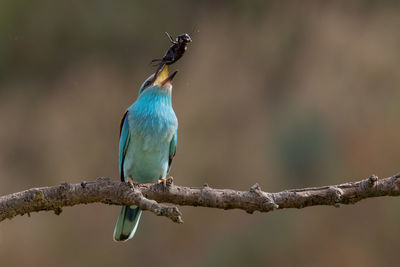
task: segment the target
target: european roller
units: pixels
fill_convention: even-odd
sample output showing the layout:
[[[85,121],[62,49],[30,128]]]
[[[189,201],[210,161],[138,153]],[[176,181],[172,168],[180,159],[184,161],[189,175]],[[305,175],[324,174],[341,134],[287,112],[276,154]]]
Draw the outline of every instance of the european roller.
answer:
[[[121,180],[127,182],[131,181],[138,183],[153,183],[161,179],[165,179],[170,169],[173,158],[175,154],[177,143],[177,135],[178,121],[173,109],[171,100],[172,86],[171,82],[176,73],[176,71],[169,75],[168,66],[164,64],[164,68],[147,78],[140,88],[137,100],[128,108],[121,121],[120,130],[119,157],[119,167]],[[125,241],[133,237],[137,228],[142,211],[137,206],[123,206],[114,230],[114,240],[119,241]]]

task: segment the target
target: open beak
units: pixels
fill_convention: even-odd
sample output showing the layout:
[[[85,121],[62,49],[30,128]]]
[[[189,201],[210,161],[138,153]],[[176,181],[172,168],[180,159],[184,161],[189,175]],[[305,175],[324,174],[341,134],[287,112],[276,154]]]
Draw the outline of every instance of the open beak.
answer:
[[[168,83],[172,82],[173,78],[174,78],[178,71],[177,70],[175,71],[166,78],[161,84],[164,85]]]
[[[177,73],[179,71],[175,71],[171,74],[169,74],[169,67],[165,63],[161,70],[157,73],[155,74],[156,76],[156,78],[153,84],[156,85],[160,85],[162,86],[166,84],[171,82]]]

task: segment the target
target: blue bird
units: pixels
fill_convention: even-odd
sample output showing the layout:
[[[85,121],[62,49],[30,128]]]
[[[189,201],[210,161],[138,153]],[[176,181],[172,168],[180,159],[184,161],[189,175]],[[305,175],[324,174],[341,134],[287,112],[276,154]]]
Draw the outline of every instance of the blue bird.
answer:
[[[170,169],[172,161],[176,151],[178,121],[173,109],[171,100],[172,86],[171,82],[177,72],[176,71],[169,75],[168,66],[164,65],[162,69],[149,77],[146,80],[141,86],[137,100],[128,108],[121,121],[120,130],[119,157],[119,167],[121,180],[126,182],[147,183],[153,183],[160,179],[165,179]],[[123,206],[115,227],[113,236],[115,241],[125,241],[133,237],[137,228],[142,211],[137,206]]]

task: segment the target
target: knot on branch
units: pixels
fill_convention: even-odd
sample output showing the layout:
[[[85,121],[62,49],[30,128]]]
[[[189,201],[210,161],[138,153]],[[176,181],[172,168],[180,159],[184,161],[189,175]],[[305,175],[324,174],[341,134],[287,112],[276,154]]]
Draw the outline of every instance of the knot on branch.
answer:
[[[262,209],[267,211],[271,211],[279,208],[279,205],[277,205],[274,199],[273,194],[267,193],[262,191],[257,182],[256,184],[255,184],[251,187],[249,191],[251,194],[255,194],[259,197],[260,201],[261,205],[260,203]],[[248,212],[252,213],[253,212],[252,210],[248,210]]]
[[[330,197],[331,201],[335,207],[340,207],[340,203],[342,199],[344,193],[342,189],[335,186],[330,186],[328,190],[328,196]]]
[[[374,174],[373,174],[368,178],[366,179],[361,181],[360,186],[362,190],[367,190],[367,191],[375,187],[377,183],[379,177]]]
[[[252,187],[251,185],[250,192],[254,193],[259,194],[260,194],[261,190],[261,189],[258,183],[254,184]]]

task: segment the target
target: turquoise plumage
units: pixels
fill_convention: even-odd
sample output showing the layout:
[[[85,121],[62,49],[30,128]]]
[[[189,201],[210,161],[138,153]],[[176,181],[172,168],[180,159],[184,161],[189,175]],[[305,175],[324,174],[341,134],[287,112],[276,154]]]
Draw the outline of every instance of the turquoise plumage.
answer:
[[[128,108],[121,121],[120,133],[119,156],[119,165],[121,180],[126,182],[130,177],[134,182],[141,183],[153,183],[162,178],[166,178],[171,166],[172,160],[175,154],[177,143],[177,134],[178,122],[172,106],[171,98],[172,86],[171,81],[177,72],[168,76],[168,66],[164,66],[159,74],[151,75],[141,86],[137,100]],[[124,241],[132,238],[136,231],[142,211],[135,206],[123,206],[114,230],[114,240],[119,241]]]

